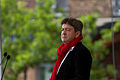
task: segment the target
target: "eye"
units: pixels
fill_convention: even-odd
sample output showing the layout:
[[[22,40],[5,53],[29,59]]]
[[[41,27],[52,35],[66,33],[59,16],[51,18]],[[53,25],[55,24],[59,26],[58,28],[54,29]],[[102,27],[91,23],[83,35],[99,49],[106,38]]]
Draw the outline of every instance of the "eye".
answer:
[[[69,27],[68,29],[67,27],[66,31],[70,31]]]

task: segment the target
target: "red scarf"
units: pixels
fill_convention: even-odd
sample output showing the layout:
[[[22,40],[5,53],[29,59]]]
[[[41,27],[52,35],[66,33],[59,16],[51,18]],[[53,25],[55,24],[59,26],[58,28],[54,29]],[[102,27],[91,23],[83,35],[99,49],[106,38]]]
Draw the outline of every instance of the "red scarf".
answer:
[[[59,66],[61,62],[65,56],[68,51],[80,41],[83,37],[81,36],[78,37],[73,39],[73,40],[66,44],[63,43],[58,49],[57,52],[57,60],[55,66],[54,66],[52,74],[50,79],[48,80],[55,80]]]

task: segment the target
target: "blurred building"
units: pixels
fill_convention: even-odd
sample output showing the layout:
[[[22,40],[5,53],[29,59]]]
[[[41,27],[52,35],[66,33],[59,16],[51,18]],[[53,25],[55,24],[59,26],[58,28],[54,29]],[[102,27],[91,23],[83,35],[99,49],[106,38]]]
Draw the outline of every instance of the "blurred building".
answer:
[[[85,15],[90,14],[94,12],[100,13],[99,14],[100,16],[99,17],[96,23],[97,23],[98,26],[102,28],[101,29],[107,26],[112,27],[112,21],[111,17],[113,17],[114,22],[119,21],[120,21],[120,0],[56,0],[55,8],[57,8],[58,9],[56,15],[60,14],[59,9],[60,8],[62,7],[64,10],[66,14],[66,16],[74,17],[77,18],[75,17],[80,17],[81,15]],[[49,80],[50,74],[51,74],[49,70],[53,67],[53,64],[51,64],[45,63],[47,64],[42,64],[40,65],[36,68],[28,68],[27,71],[27,80]],[[118,80],[120,80],[120,62],[119,64],[120,58],[120,37],[119,39],[120,33],[115,33],[114,40],[115,38],[114,46],[115,44],[114,48],[115,54],[115,59],[116,69],[118,70],[117,79]],[[106,67],[107,64],[112,64],[112,42],[109,43],[106,44],[106,45],[110,50],[111,52],[106,57],[104,61],[103,61]],[[26,2],[25,6],[31,9],[33,9],[36,4],[38,4],[34,1],[36,0],[26,0]],[[18,80],[23,80],[23,73],[20,74],[22,75],[20,75]],[[94,39],[99,39],[100,37],[100,35],[95,35],[97,36],[93,39],[96,40]],[[60,18],[60,15],[59,16]]]

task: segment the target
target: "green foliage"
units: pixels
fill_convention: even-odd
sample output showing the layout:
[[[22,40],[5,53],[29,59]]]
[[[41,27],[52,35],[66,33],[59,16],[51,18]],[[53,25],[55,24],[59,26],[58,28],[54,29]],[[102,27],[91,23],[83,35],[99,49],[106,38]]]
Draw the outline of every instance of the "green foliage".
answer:
[[[84,23],[83,36],[83,41],[85,45],[89,48],[92,54],[93,60],[92,65],[91,76],[91,80],[110,80],[107,78],[107,74],[110,73],[112,73],[108,75],[112,75],[115,74],[112,66],[114,65],[110,65],[108,64],[106,68],[103,65],[102,61],[105,59],[106,55],[108,55],[109,51],[107,47],[105,45],[106,42],[111,42],[112,40],[112,28],[108,29],[105,29],[101,30],[100,35],[101,33],[101,37],[100,39],[93,42],[92,40],[94,36],[98,33],[97,30],[96,19],[98,18],[98,14],[97,13],[93,13],[95,14],[91,14],[86,16],[81,16],[79,19]],[[118,32],[120,32],[120,22],[116,22],[113,28],[115,33]],[[107,72],[106,70],[107,68]]]
[[[102,37],[102,41],[103,39],[106,43],[106,41],[110,42],[112,39],[111,35],[112,37],[112,28],[108,29],[104,29],[101,31]],[[120,22],[118,22],[120,21],[116,22],[113,28],[113,31],[117,33],[118,32],[120,32]]]
[[[2,20],[1,18],[2,24],[2,52],[6,52],[7,51],[10,56],[11,54],[11,59],[8,65],[9,65],[8,68],[10,71],[9,73],[6,73],[5,78],[7,80],[16,80],[17,76],[20,72],[23,72],[25,66],[29,66],[33,67],[37,65],[42,62],[53,62],[56,58],[56,53],[58,45],[62,44],[59,38],[60,36],[61,35],[56,33],[60,33],[58,29],[60,28],[60,24],[59,24],[62,18],[56,19],[54,10],[51,8],[54,2],[54,0],[37,0],[38,5],[35,6],[35,9],[32,10],[24,7],[24,1],[20,0],[21,1],[15,0],[1,0],[1,5],[2,9],[1,14]],[[11,75],[11,76],[8,75],[12,74]],[[57,26],[59,27],[56,27]]]
[[[94,14],[90,14],[86,16],[81,16],[80,19],[84,24],[83,33],[84,31],[83,35],[87,36],[85,35],[89,36],[93,36],[92,37],[96,35],[97,31],[96,29],[97,27],[95,22],[98,16],[98,14],[96,13],[92,13]]]
[[[120,21],[118,21],[114,26],[114,28],[113,28],[115,32],[119,32],[120,30]]]
[[[111,75],[112,75],[117,73],[116,69],[114,72],[113,67],[113,65],[111,64],[107,66],[107,72]]]

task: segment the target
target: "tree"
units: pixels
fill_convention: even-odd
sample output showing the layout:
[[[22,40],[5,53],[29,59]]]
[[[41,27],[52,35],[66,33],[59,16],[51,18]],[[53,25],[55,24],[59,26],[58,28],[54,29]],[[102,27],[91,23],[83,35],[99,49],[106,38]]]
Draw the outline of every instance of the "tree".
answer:
[[[93,14],[87,15],[88,16],[83,16],[78,19],[81,19],[83,21],[84,25],[83,35],[84,35],[83,39],[84,39],[83,41],[85,45],[89,48],[92,54],[93,60],[92,65],[91,76],[91,80],[111,80],[107,77],[107,73],[108,74],[112,76],[114,74],[116,74],[113,69],[113,65],[112,64],[108,64],[107,67],[104,67],[104,63],[101,62],[105,59],[106,55],[108,55],[109,51],[109,50],[105,44],[107,42],[112,42],[112,27],[113,27],[113,29],[115,33],[120,32],[120,22],[116,22],[114,26],[114,27],[112,26],[111,28],[104,29],[100,31],[101,38],[97,40],[96,39],[93,43],[93,40],[94,36],[98,34],[97,30],[96,19],[98,18],[98,14],[96,13]]]
[[[59,35],[60,29],[59,29],[61,18],[58,19],[56,18],[54,10],[53,11],[52,6],[54,2],[54,0],[37,0],[38,5],[35,6],[35,9],[32,10],[27,8],[22,5],[24,5],[24,1],[12,0],[1,0],[1,4],[2,10],[1,14],[2,20],[2,52],[6,52],[7,51],[10,56],[11,54],[11,59],[8,65],[9,72],[7,73],[6,74],[6,79],[9,80],[16,80],[17,77],[19,73],[23,71],[26,67],[30,66],[32,67],[37,65],[41,62],[51,62],[55,60],[56,58],[56,52],[57,48],[60,43]],[[57,26],[59,27],[56,27]],[[7,75],[8,74],[10,75]]]

